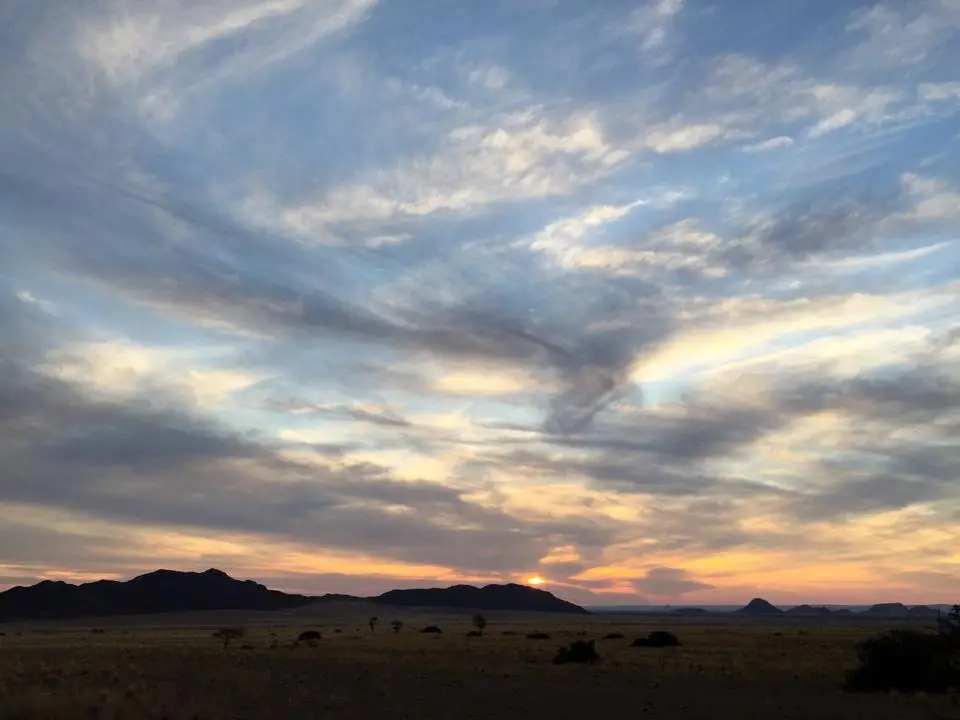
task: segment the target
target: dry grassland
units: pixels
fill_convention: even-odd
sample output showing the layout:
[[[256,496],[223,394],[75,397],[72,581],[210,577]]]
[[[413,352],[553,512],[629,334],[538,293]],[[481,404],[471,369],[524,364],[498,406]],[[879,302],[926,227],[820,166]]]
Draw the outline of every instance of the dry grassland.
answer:
[[[277,616],[149,619],[139,623],[115,620],[94,633],[89,625],[5,626],[0,641],[0,720],[157,720],[206,720],[346,718],[394,719],[543,718],[600,720],[607,717],[664,718],[810,718],[921,719],[960,718],[956,697],[848,695],[839,689],[845,671],[855,664],[854,643],[882,628],[876,625],[804,625],[743,620],[716,622],[637,618],[491,617],[484,637],[468,637],[469,617],[400,614],[406,626],[396,635],[388,627],[395,615],[380,609],[381,625],[371,634],[363,617],[288,616],[275,626]],[[602,660],[598,665],[553,665],[551,661],[559,645],[595,637]],[[684,647],[666,649],[630,648],[630,641],[654,629],[668,629],[679,635]],[[224,651],[210,636],[217,625],[245,626],[245,637]],[[319,629],[324,636],[316,648],[290,645],[302,630]],[[438,624],[444,632],[436,637],[417,632],[426,624]],[[549,632],[550,640],[527,640],[531,631]],[[599,639],[619,631],[625,639]]]

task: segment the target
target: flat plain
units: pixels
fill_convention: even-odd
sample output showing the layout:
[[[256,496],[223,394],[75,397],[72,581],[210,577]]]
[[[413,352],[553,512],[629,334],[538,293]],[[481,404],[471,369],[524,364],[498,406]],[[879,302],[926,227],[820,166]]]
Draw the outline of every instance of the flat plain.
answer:
[[[656,719],[735,718],[860,718],[901,720],[960,718],[956,696],[854,695],[841,690],[845,671],[856,665],[855,643],[887,627],[878,623],[767,620],[748,618],[686,618],[627,616],[488,615],[489,624],[482,637],[469,637],[470,616],[377,609],[380,621],[371,632],[366,609],[314,613],[226,614],[116,618],[99,622],[0,626],[0,719],[8,720],[144,719],[207,720],[343,718],[410,719],[635,717]],[[559,646],[594,638],[601,661],[591,665],[553,665],[552,660]],[[673,631],[683,643],[679,648],[631,648],[630,641],[658,629]],[[225,649],[210,636],[219,627],[244,627],[244,636]],[[313,647],[292,642],[304,630],[319,630],[323,638]],[[441,634],[424,634],[419,631],[431,623],[441,628]],[[389,626],[395,618],[405,623],[397,634]],[[531,632],[549,633],[549,639],[528,639]]]

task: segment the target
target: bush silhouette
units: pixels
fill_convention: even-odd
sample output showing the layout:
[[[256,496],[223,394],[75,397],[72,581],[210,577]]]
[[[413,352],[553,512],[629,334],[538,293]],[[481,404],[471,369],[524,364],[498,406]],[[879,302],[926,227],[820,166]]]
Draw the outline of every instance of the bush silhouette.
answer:
[[[431,625],[432,626],[427,626],[422,629],[420,633],[435,634],[440,634],[441,630],[439,627]]]
[[[595,641],[592,640],[588,641],[577,640],[572,642],[569,646],[559,648],[553,660],[553,664],[582,663],[594,663],[599,661],[600,657],[595,648]]]
[[[624,639],[625,636],[621,633],[617,632],[613,632],[605,635],[603,639],[607,640]]]
[[[637,638],[631,643],[631,647],[652,647],[656,648],[669,647],[680,647],[681,643],[677,636],[670,632],[666,631],[651,631],[646,638]]]
[[[547,633],[541,632],[534,632],[526,635],[527,639],[538,640],[549,640],[551,636]]]
[[[466,633],[466,637],[482,637],[482,633],[477,630],[473,630]]]
[[[400,632],[404,624],[401,620],[393,620],[391,623],[391,627],[395,634]]]
[[[304,643],[311,647],[315,647],[317,642],[323,637],[319,631],[309,630],[301,633],[297,638],[295,644]]]
[[[915,630],[894,629],[863,641],[857,645],[857,654],[861,665],[847,674],[845,689],[863,692],[897,690],[908,692],[943,693],[960,685],[960,636],[954,631],[932,633]]]

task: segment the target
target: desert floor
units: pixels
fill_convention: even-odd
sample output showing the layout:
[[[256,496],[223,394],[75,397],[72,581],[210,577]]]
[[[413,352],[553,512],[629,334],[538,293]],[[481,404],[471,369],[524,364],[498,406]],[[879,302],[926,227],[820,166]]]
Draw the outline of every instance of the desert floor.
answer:
[[[840,689],[845,671],[856,664],[855,642],[883,629],[879,624],[743,619],[715,620],[633,616],[552,617],[491,614],[483,637],[468,637],[470,616],[394,612],[378,607],[380,621],[374,633],[367,626],[367,612],[176,616],[103,620],[99,624],[0,625],[0,716],[1,720],[132,719],[207,720],[345,718],[457,718],[608,718],[830,718],[909,719],[960,718],[957,697],[847,694]],[[577,639],[595,639],[602,661],[595,665],[553,665],[556,648]],[[680,649],[630,648],[630,641],[655,629],[673,630],[684,644]],[[218,626],[243,627],[246,635],[224,650],[210,635]],[[300,631],[321,630],[323,637],[316,647],[290,646]],[[418,630],[431,623],[442,627],[441,635],[423,635]],[[550,633],[550,640],[527,639],[533,630]],[[406,623],[397,635],[388,626],[394,618]],[[609,633],[623,633],[625,639],[601,639]]]

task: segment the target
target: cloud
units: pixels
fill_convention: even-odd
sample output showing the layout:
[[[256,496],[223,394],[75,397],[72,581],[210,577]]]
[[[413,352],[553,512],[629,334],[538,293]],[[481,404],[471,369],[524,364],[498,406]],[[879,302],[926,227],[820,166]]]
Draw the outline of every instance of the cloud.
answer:
[[[658,153],[666,153],[687,151],[711,143],[724,135],[725,131],[722,125],[716,124],[694,124],[671,130],[657,130],[648,135],[645,140],[648,147]]]
[[[764,152],[789,147],[794,144],[793,138],[786,136],[777,136],[756,144],[745,147],[745,151],[750,152]]]
[[[335,188],[313,203],[284,210],[284,220],[295,231],[308,235],[329,224],[370,218],[391,219],[400,216],[421,216],[443,211],[473,211],[495,203],[564,195],[607,174],[629,156],[628,152],[609,143],[598,120],[586,112],[551,117],[535,106],[523,110],[492,118],[488,123],[456,127],[447,134],[437,152],[430,156],[414,159],[393,171],[377,174],[366,182]]]
[[[684,4],[682,0],[656,0],[643,4],[632,12],[628,21],[628,26],[631,32],[635,33],[640,39],[640,49],[646,53],[662,53],[657,59],[658,62],[663,62],[670,57],[662,55],[669,33],[677,15],[681,13]]]
[[[154,558],[191,567],[223,563],[235,571],[324,590],[407,582],[518,579],[540,571],[562,592],[601,603],[621,597],[739,602],[764,584],[789,598],[811,592],[846,598],[941,587],[942,545],[956,533],[957,342],[957,169],[954,0],[819,9],[802,17],[772,7],[762,22],[777,52],[738,31],[758,21],[752,9],[652,0],[626,8],[546,2],[442,5],[410,40],[395,28],[411,5],[360,0],[129,3],[107,0],[52,14],[28,3],[0,11],[0,81],[19,100],[0,109],[0,338],[0,497],[0,576],[129,574]]]
[[[631,584],[639,592],[654,596],[681,596],[688,593],[701,590],[707,590],[713,588],[710,584],[701,582],[695,579],[686,571],[682,569],[662,567],[650,568],[642,578],[634,579]]]

